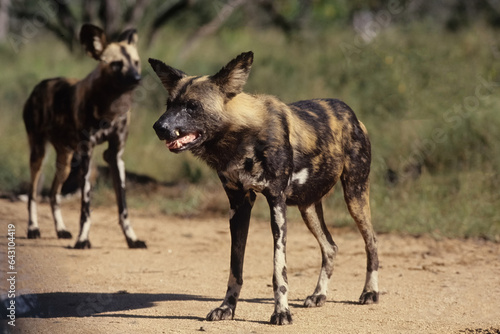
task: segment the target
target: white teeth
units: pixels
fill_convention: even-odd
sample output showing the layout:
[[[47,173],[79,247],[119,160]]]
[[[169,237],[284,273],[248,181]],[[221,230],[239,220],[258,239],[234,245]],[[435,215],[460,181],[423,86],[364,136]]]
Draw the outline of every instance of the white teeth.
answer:
[[[177,130],[175,130],[175,135],[178,137],[180,134],[181,133]]]

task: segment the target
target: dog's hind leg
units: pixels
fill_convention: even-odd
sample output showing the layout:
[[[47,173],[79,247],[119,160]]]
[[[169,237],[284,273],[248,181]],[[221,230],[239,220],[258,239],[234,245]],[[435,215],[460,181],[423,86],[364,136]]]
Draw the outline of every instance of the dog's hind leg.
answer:
[[[329,232],[324,221],[322,205],[321,202],[304,207],[298,207],[307,226],[318,242],[321,249],[322,257],[322,265],[316,288],[315,289],[313,294],[307,297],[304,303],[304,306],[309,307],[316,307],[324,305],[326,298],[329,281],[333,271],[334,260],[338,249]]]
[[[257,195],[252,191],[247,192],[232,190],[226,188],[226,192],[229,198],[231,210],[230,224],[231,242],[231,250],[230,271],[226,295],[220,307],[214,309],[207,315],[206,319],[211,321],[220,320],[233,319],[235,310],[243,283],[243,263],[248,233],[251,211]]]
[[[341,178],[344,191],[344,197],[351,215],[355,221],[360,232],[364,240],[367,257],[367,268],[365,285],[359,300],[360,304],[366,304],[377,303],[379,299],[378,278],[378,269],[379,265],[377,249],[377,243],[371,220],[371,214],[369,200],[369,184],[368,175],[349,175],[345,171]]]
[[[63,220],[60,207],[61,195],[61,189],[64,182],[70,173],[71,167],[71,160],[73,155],[73,151],[66,147],[56,147],[56,171],[50,193],[50,202],[55,225],[55,227],[58,238],[69,239],[72,237],[71,233],[67,230]]]
[[[40,238],[40,234],[37,216],[37,196],[38,192],[37,189],[41,173],[41,169],[45,152],[45,141],[38,141],[30,135],[30,170],[31,176],[30,183],[30,187],[28,195],[28,212],[29,216],[27,238],[30,239]]]

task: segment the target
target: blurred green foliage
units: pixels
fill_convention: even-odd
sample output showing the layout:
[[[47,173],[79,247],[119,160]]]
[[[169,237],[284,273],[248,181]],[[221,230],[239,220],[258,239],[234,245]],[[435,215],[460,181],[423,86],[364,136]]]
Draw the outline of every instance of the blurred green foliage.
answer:
[[[149,194],[129,192],[129,202],[136,207],[152,207],[165,213],[185,215],[206,210],[219,213],[228,205],[214,172],[188,153],[173,155],[157,139],[151,126],[165,108],[166,93],[147,64],[147,57],[157,58],[190,74],[212,74],[241,52],[251,50],[255,52],[255,61],[246,88],[246,92],[273,94],[287,102],[318,97],[340,98],[350,105],[368,129],[372,142],[372,183],[371,194],[374,225],[378,232],[427,233],[437,237],[480,237],[500,241],[500,154],[500,39],[494,27],[479,21],[455,32],[428,19],[400,22],[403,13],[368,34],[349,28],[347,16],[351,10],[347,1],[333,2],[317,0],[313,9],[313,23],[289,36],[276,27],[241,25],[237,21],[239,13],[215,34],[202,39],[191,52],[181,58],[180,51],[194,29],[186,29],[209,19],[193,18],[194,22],[166,25],[148,48],[148,40],[140,39],[144,79],[136,94],[129,139],[124,156],[128,170],[152,176],[162,182],[183,185],[177,194],[160,197]],[[40,33],[40,37],[30,41],[16,54],[7,43],[0,47],[0,57],[4,65],[0,79],[0,156],[0,192],[7,193],[24,189],[29,178],[27,142],[21,115],[23,104],[34,85],[43,78],[59,76],[83,77],[94,68],[95,62],[81,53],[72,54],[50,34]],[[332,226],[354,226],[343,201],[341,192],[338,188],[325,202],[326,219]],[[280,11],[286,17],[295,18],[300,8],[286,1],[277,1]],[[102,193],[95,195],[98,203],[113,203],[112,191],[102,184]],[[261,218],[269,217],[265,201],[257,201],[254,216]],[[52,177],[54,154],[46,160],[46,186]],[[300,220],[300,215],[290,208],[292,222]],[[96,163],[102,163],[102,148],[95,153]]]

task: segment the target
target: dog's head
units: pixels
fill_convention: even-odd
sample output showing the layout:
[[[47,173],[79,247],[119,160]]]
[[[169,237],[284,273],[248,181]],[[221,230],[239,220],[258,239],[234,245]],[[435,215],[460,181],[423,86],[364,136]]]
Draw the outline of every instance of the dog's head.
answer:
[[[128,29],[121,33],[116,42],[108,43],[104,31],[100,28],[91,24],[84,24],[81,29],[80,34],[80,41],[89,55],[95,59],[100,61],[101,74],[107,77],[115,85],[125,89],[133,88],[141,81],[141,66],[137,46],[138,37],[135,29]]]
[[[188,76],[183,72],[169,66],[158,60],[149,58],[149,62],[169,94],[165,113],[160,117],[153,127],[160,140],[165,140],[167,146],[171,152],[179,152],[197,147],[213,139],[225,129],[230,118],[226,106],[236,96],[241,93],[249,74],[253,60],[253,52],[247,52],[241,54],[230,62],[214,75],[210,76]]]

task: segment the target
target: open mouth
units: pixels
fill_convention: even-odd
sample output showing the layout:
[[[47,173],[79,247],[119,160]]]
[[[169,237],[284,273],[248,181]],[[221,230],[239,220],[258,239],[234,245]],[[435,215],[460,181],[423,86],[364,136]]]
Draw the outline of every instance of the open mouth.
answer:
[[[173,152],[179,152],[193,146],[198,140],[199,139],[201,135],[197,132],[192,132],[194,133],[190,133],[183,135],[183,136],[171,141],[166,140],[165,142],[168,149]]]

